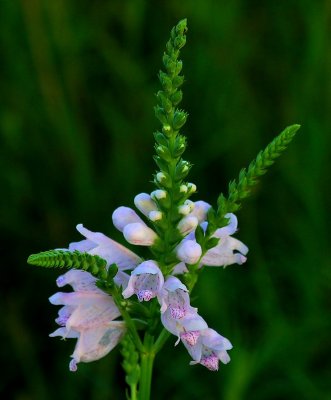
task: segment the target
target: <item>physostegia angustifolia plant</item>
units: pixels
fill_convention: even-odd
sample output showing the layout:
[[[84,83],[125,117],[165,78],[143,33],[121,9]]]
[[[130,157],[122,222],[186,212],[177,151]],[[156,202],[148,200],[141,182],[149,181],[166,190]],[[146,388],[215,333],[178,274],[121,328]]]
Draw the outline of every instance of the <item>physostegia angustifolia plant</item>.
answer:
[[[240,208],[242,200],[247,197],[259,178],[289,144],[300,125],[289,126],[266,147],[248,167],[240,172],[238,180],[230,182],[227,195],[220,194],[215,208],[203,200],[195,201],[189,200],[196,191],[196,185],[187,180],[191,165],[182,158],[186,147],[186,137],[179,133],[187,118],[187,113],[178,108],[182,98],[181,86],[184,80],[181,74],[182,63],[179,59],[180,49],[185,45],[187,28],[185,18],[173,28],[163,56],[164,69],[158,73],[162,89],[157,93],[156,116],[161,123],[161,129],[155,133],[155,159],[158,169],[154,176],[155,189],[151,194],[141,193],[135,196],[134,201],[137,210],[123,206],[116,209],[112,216],[114,226],[122,232],[126,242],[137,246],[137,254],[103,234],[90,231],[81,224],[77,225],[77,230],[86,238],[78,242],[71,243],[68,248],[44,252],[29,256],[28,263],[42,267],[65,268],[70,269],[55,281],[59,287],[71,285],[73,292],[59,292],[50,297],[50,303],[62,306],[56,321],[60,327],[50,335],[77,340],[69,365],[70,371],[76,371],[78,363],[97,360],[107,355],[117,344],[121,342],[122,364],[130,390],[129,399],[149,400],[153,365],[154,359],[170,335],[174,335],[176,343],[182,342],[192,360],[190,364],[200,364],[212,371],[218,370],[220,361],[225,364],[231,361],[228,352],[232,347],[230,341],[211,328],[190,302],[190,295],[205,267],[218,267],[245,263],[248,250],[245,244],[232,236],[237,231],[237,218],[233,213]],[[149,247],[149,255],[146,260],[139,256],[139,246]]]

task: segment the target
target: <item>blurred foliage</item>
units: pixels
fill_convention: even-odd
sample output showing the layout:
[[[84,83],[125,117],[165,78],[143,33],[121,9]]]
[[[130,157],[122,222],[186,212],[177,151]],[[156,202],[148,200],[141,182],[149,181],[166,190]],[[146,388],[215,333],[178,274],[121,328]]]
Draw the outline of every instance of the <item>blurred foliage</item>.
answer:
[[[331,287],[329,215],[330,178],[331,34],[331,2],[326,0],[278,1],[211,0],[179,1],[115,0],[93,1],[5,0],[0,3],[1,91],[0,123],[1,137],[0,164],[2,253],[1,336],[2,375],[0,386],[1,398],[20,400],[65,399],[124,399],[124,378],[119,366],[119,349],[98,362],[80,365],[77,374],[69,373],[68,364],[75,340],[62,341],[47,337],[55,328],[56,309],[46,299],[56,291],[55,280],[58,273],[28,266],[25,260],[30,253],[61,247],[80,238],[74,227],[78,222],[122,241],[111,222],[111,213],[119,204],[132,206],[134,194],[151,190],[153,133],[158,125],[152,111],[158,86],[157,75],[164,46],[171,28],[180,18],[187,17],[189,22],[188,43],[183,51],[185,83],[183,107],[191,114],[185,130],[190,145],[186,156],[194,165],[191,178],[200,191],[194,198],[215,202],[217,196],[276,134],[291,123],[301,123],[302,127],[294,143],[259,186],[253,198],[247,202],[239,214],[241,231],[236,235],[251,248],[246,266],[232,266],[225,270],[213,268],[206,270],[194,294],[194,303],[210,325],[232,341],[231,363],[214,374],[199,366],[188,367],[189,357],[181,345],[173,349],[174,337],[157,360],[153,391],[156,399],[250,400],[275,399],[331,399],[330,291]]]

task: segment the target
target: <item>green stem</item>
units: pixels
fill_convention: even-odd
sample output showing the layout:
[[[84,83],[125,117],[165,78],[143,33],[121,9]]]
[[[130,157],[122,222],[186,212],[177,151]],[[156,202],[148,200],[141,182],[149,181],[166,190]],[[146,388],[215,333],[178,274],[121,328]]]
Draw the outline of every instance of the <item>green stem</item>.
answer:
[[[170,336],[170,333],[164,328],[161,332],[159,336],[155,342],[154,346],[154,350],[155,354],[159,352]]]
[[[137,384],[131,384],[130,387],[131,392],[131,396],[130,400],[137,400]]]
[[[141,363],[139,391],[139,400],[150,400],[151,387],[153,364],[155,356],[155,352],[153,348],[154,340],[153,336],[152,336],[146,331],[144,341],[143,350],[141,353]]]
[[[143,349],[143,345],[140,338],[138,333],[134,322],[127,311],[125,307],[122,303],[122,299],[119,291],[117,287],[115,286],[109,292],[112,296],[116,305],[119,309],[121,313],[122,317],[125,322],[129,332],[130,336],[138,351],[142,351]]]

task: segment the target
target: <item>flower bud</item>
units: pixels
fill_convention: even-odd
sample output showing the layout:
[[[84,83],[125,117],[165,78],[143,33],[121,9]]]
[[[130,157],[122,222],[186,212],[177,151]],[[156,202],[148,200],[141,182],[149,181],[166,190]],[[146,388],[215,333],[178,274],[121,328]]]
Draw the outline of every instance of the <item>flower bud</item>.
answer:
[[[127,224],[136,223],[140,223],[145,224],[142,220],[136,213],[133,209],[126,207],[122,206],[120,207],[119,207],[113,212],[112,217],[113,223],[114,225],[119,231],[123,232],[123,230]]]
[[[177,227],[181,233],[185,236],[189,233],[193,231],[194,231],[198,224],[198,220],[196,217],[188,215],[189,216],[184,217],[179,223]]]
[[[168,136],[171,134],[172,130],[170,125],[169,124],[165,124],[162,128],[163,133]]]
[[[172,82],[170,78],[169,78],[167,74],[162,71],[160,71],[159,74],[159,79],[161,84],[163,88],[166,92],[170,92],[172,89]]]
[[[185,206],[186,204],[189,208],[191,213],[193,211],[195,207],[195,203],[190,200],[186,200],[184,203]]]
[[[180,20],[174,29],[177,36],[182,35],[187,31],[187,20],[185,17],[184,19]]]
[[[172,86],[176,88],[180,87],[183,83],[184,81],[184,77],[179,75],[180,76],[175,76],[172,81]]]
[[[186,216],[187,215],[191,212],[190,207],[187,205],[185,204],[180,206],[179,205],[178,210],[179,214]]]
[[[180,157],[183,153],[185,151],[186,145],[186,140],[184,136],[179,135],[179,136],[176,137],[175,144],[173,151],[174,156],[176,157]]]
[[[172,160],[172,157],[169,150],[166,146],[161,145],[157,145],[159,146],[156,146],[156,151],[159,157],[160,157],[168,162]]]
[[[151,197],[156,201],[160,209],[161,207],[162,211],[163,209],[167,209],[171,204],[171,200],[168,195],[167,192],[167,191],[158,189],[160,190],[156,190],[151,193]]]
[[[124,231],[123,229],[123,234],[126,240],[130,243],[136,245],[146,246],[150,246],[154,243],[157,238],[157,236],[155,232],[151,229],[145,225],[140,223],[133,223],[125,226]]]
[[[176,37],[174,41],[174,45],[176,49],[180,49],[185,45],[186,41],[186,37],[184,36],[180,36]]]
[[[177,67],[176,62],[175,62],[165,53],[163,57],[163,63],[166,68],[168,72],[168,73],[173,74],[176,72]]]
[[[167,147],[168,145],[168,140],[163,133],[159,132],[155,132],[154,135],[155,139],[157,143],[163,145]]]
[[[159,200],[165,199],[167,196],[167,192],[164,190],[156,190],[151,193],[151,197],[156,199]]]
[[[187,161],[181,160],[178,164],[176,168],[176,180],[178,181],[186,177],[189,171],[190,167],[190,165]]]
[[[161,183],[162,181],[166,179],[166,177],[164,173],[162,172],[160,172],[156,174],[156,180]]]
[[[163,215],[161,211],[151,211],[148,215],[148,217],[151,221],[155,222],[161,220],[163,216]]]
[[[174,94],[172,94],[170,98],[174,106],[177,106],[182,100],[183,94],[181,90],[176,91]]]
[[[177,110],[174,114],[172,125],[175,130],[179,130],[185,123],[187,119],[188,114],[182,111]]]
[[[180,186],[180,193],[187,193],[188,189],[188,186],[187,186],[183,184],[183,185]]]
[[[157,183],[159,183],[164,186],[164,187],[169,188],[172,186],[172,182],[170,177],[169,174],[161,172],[160,172],[156,174],[155,178]]]
[[[154,107],[155,115],[158,120],[163,124],[167,124],[168,122],[167,115],[164,109],[158,105]]]
[[[189,183],[187,184],[189,192],[191,193],[195,193],[197,189],[197,186],[193,183]]]
[[[181,72],[183,65],[182,61],[180,60],[179,59],[176,63],[175,70],[175,74],[177,75]]]
[[[134,203],[135,205],[138,209],[140,211],[146,216],[152,211],[157,210],[157,206],[155,202],[152,200],[150,195],[146,193],[141,193],[137,195],[136,195],[134,199]]]
[[[194,240],[185,240],[177,246],[176,250],[177,258],[187,264],[194,264],[198,262],[202,254],[202,250],[200,245]]]
[[[211,205],[203,201],[197,201],[193,204],[195,205],[193,212],[192,210],[192,215],[196,217],[200,223],[206,220],[208,211],[210,209]]]

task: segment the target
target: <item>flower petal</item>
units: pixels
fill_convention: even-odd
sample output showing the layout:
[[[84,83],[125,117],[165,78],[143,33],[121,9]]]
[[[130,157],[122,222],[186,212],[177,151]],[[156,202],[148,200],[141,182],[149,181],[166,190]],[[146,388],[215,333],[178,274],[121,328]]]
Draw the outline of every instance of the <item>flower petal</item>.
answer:
[[[112,218],[114,226],[120,231],[123,232],[124,229],[126,225],[133,223],[138,223],[145,224],[143,221],[134,210],[128,207],[126,207],[120,206],[122,207],[118,207],[114,212],[113,211]]]
[[[107,261],[107,266],[115,263],[120,270],[131,269],[141,262],[141,259],[134,253],[125,247],[101,233],[97,232],[93,232],[84,227],[82,224],[77,225],[77,230],[83,235],[91,242],[95,243],[95,246],[87,252],[92,255],[97,255]]]
[[[156,211],[158,211],[158,208],[156,204],[152,199],[150,195],[146,193],[141,193],[136,196],[135,195],[134,202],[135,206],[146,216],[148,216],[151,212]]]
[[[194,240],[184,240],[177,246],[176,251],[177,258],[185,263],[190,264],[194,264],[199,261],[200,257],[201,257],[202,251],[201,246]]]
[[[138,223],[133,223],[126,225],[123,231],[123,234],[126,240],[130,243],[136,245],[146,246],[150,246],[154,244],[154,243],[157,238],[157,234],[151,229],[144,224]]]
[[[197,217],[193,216],[192,216],[189,214],[182,219],[177,226],[179,231],[185,236],[191,232],[194,231],[198,224],[198,220]]]
[[[221,237],[230,235],[234,234],[237,230],[238,222],[237,217],[232,213],[228,213],[224,215],[226,216],[224,217],[229,218],[229,222],[227,226],[217,229],[214,235],[217,237],[221,238]]]
[[[118,321],[114,321],[95,329],[90,329],[82,331],[79,337],[73,354],[72,355],[74,362],[71,360],[70,366],[70,370],[76,370],[76,364],[79,362],[89,362],[97,360],[108,354],[118,343],[125,333],[125,326],[124,322]]]
[[[126,298],[130,297],[134,294],[136,294],[139,301],[148,301],[152,298],[158,296],[161,289],[164,283],[163,275],[157,264],[153,260],[145,261],[136,267],[132,272],[128,284],[126,288],[122,293],[123,297]]]
[[[206,220],[207,216],[207,213],[211,206],[211,205],[207,203],[204,201],[201,200],[199,201],[194,202],[194,208],[190,215],[195,216],[198,220],[199,224]]]

